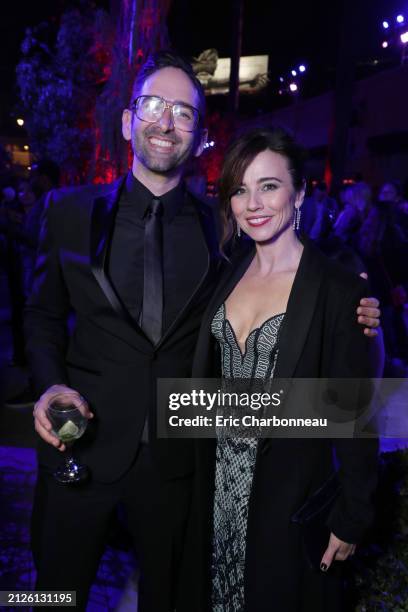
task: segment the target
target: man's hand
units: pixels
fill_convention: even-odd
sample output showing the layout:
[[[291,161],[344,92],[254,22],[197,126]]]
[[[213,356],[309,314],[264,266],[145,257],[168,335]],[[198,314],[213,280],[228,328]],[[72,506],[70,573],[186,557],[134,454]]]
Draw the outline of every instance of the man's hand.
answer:
[[[345,542],[336,537],[332,532],[331,532],[328,546],[321,560],[320,570],[327,571],[334,560],[341,561],[346,560],[349,556],[353,555],[355,551],[356,545]]]
[[[65,451],[66,447],[51,431],[52,427],[50,422],[47,417],[47,410],[50,404],[57,395],[64,394],[80,411],[86,418],[90,419],[94,416],[90,411],[87,403],[83,397],[76,391],[64,385],[53,385],[42,395],[34,407],[33,415],[35,420],[35,430],[43,440],[57,448],[61,451]]]
[[[379,308],[379,302],[376,298],[373,297],[369,298],[364,298],[360,300],[360,304],[357,309],[358,319],[358,323],[366,326],[364,329],[364,334],[370,337],[374,337],[378,335],[377,329],[380,325],[380,318],[381,312]],[[360,276],[367,279],[367,274],[363,272]]]

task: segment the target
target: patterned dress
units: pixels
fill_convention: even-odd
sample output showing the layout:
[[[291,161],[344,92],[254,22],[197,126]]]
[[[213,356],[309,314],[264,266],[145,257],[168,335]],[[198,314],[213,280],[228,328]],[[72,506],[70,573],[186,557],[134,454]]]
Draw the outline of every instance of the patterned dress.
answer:
[[[244,573],[248,506],[255,465],[257,449],[257,439],[226,435],[224,428],[218,428],[217,433],[216,470],[214,508],[214,531],[212,555],[212,612],[244,612]],[[226,316],[225,304],[222,304],[213,318],[211,329],[221,348],[222,374],[225,379],[268,379],[273,377],[278,351],[278,332],[284,317],[282,313],[270,318],[250,333],[246,341],[245,352],[242,353],[233,329]]]

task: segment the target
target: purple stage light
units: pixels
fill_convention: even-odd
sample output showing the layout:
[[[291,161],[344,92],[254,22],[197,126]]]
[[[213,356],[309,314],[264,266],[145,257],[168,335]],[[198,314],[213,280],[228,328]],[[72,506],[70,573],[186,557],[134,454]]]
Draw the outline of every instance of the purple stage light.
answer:
[[[294,92],[298,91],[298,87],[296,83],[290,83],[289,88],[291,92]]]
[[[389,46],[387,41],[383,41],[382,46],[384,49],[388,47]]]
[[[282,82],[284,82],[284,78],[283,77],[279,77],[279,81]]]
[[[398,23],[400,24],[404,22],[404,16],[401,14],[396,17],[397,24]]]
[[[295,76],[293,77],[297,76],[297,74],[296,70],[292,70],[291,72],[292,76]]]
[[[385,21],[384,22],[383,20],[382,25],[384,29],[388,29],[389,27],[389,22]]]
[[[408,42],[408,31],[405,32],[400,35],[401,42],[404,44],[407,44]]]
[[[306,71],[306,68],[303,64],[299,66],[299,72],[303,73],[304,72]]]

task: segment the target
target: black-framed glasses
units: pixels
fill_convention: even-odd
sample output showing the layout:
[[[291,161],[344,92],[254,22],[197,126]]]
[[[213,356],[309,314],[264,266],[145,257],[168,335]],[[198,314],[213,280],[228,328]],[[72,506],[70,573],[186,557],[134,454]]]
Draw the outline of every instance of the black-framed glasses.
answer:
[[[180,130],[190,132],[194,131],[198,124],[200,116],[199,111],[195,108],[187,104],[177,102],[171,103],[161,97],[157,96],[142,95],[136,98],[132,104],[132,108],[140,120],[152,123],[159,121],[167,108],[171,109],[174,126]]]

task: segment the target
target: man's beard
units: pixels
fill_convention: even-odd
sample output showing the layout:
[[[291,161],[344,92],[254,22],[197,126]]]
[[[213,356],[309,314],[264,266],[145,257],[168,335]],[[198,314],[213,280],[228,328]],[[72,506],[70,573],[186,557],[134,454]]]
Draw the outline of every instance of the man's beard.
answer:
[[[161,156],[148,149],[148,138],[154,136],[172,141],[175,145],[179,145],[183,141],[175,134],[164,134],[156,127],[147,128],[144,132],[132,133],[132,146],[134,154],[143,165],[151,171],[164,174],[169,173],[182,165],[191,157],[195,142],[193,138],[190,145],[183,145],[183,148],[175,149],[171,155]]]

